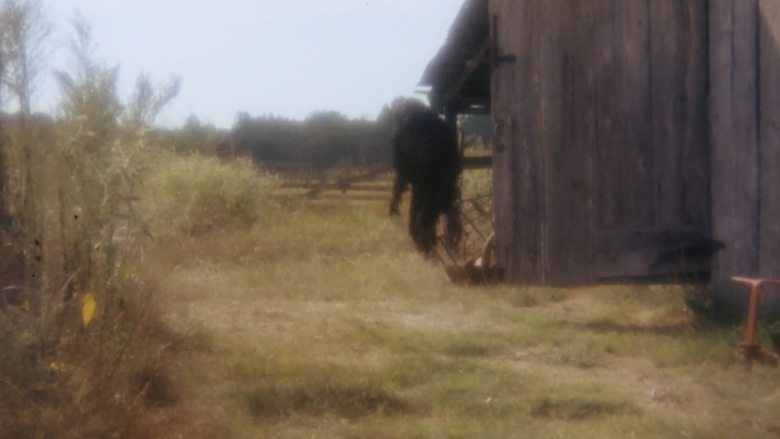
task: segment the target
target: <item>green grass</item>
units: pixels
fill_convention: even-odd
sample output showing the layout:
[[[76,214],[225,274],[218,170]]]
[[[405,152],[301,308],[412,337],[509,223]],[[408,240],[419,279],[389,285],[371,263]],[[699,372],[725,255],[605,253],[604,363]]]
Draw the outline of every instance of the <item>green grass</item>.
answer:
[[[321,415],[330,414],[352,419],[373,415],[391,415],[412,411],[408,403],[400,397],[387,390],[384,382],[362,374],[331,367],[313,374],[287,381],[271,380],[263,384],[256,385],[241,395],[246,401],[247,408],[252,416],[261,422],[270,418],[288,417],[297,414]]]
[[[758,364],[753,375],[745,375],[736,352],[742,330],[704,326],[686,311],[684,288],[671,286],[612,286],[572,289],[515,286],[461,287],[449,283],[440,265],[417,256],[401,222],[386,217],[384,207],[356,208],[348,204],[299,201],[285,205],[271,202],[255,222],[242,225],[233,223],[196,235],[173,235],[149,249],[138,275],[164,292],[168,324],[182,335],[181,361],[189,365],[184,384],[192,437],[374,438],[675,437],[767,437],[780,431],[775,414],[780,405],[780,372]]]

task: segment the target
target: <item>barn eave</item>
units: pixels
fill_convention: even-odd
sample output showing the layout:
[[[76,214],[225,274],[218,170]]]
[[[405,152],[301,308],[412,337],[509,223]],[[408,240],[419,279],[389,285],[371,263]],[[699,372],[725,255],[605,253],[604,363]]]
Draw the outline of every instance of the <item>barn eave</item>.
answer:
[[[488,113],[490,109],[490,38],[487,0],[466,0],[449,32],[446,42],[427,66],[418,85],[430,87],[428,97],[432,107],[441,112],[474,113]]]

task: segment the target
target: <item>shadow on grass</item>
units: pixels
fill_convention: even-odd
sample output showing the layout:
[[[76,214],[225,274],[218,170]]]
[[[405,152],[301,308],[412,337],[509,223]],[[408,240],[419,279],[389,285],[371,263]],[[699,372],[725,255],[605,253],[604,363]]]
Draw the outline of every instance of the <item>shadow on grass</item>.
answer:
[[[689,322],[681,322],[668,324],[643,325],[620,323],[607,319],[581,323],[569,323],[570,326],[579,331],[583,330],[601,334],[606,333],[613,333],[643,335],[676,336],[680,336],[689,334],[696,329]]]
[[[302,413],[315,415],[332,414],[351,419],[378,414],[387,414],[406,413],[412,411],[410,404],[385,389],[381,384],[368,382],[326,382],[317,383],[270,384],[255,388],[246,395],[246,401],[251,414],[257,419],[282,418],[297,413]]]
[[[562,398],[550,397],[543,397],[533,402],[531,408],[531,415],[535,417],[569,420],[581,420],[598,417],[611,416],[621,414],[638,414],[639,410],[630,404],[599,400],[583,397]]]
[[[520,308],[531,308],[544,305],[563,302],[569,300],[572,296],[572,292],[566,289],[535,287],[532,288],[528,287],[499,287],[490,292],[498,297],[501,297],[515,307]]]

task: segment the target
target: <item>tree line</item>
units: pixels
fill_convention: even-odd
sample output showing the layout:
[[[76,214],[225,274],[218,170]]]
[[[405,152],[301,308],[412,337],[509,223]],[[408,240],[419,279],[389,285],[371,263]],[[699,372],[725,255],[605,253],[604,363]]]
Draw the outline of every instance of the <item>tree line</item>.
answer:
[[[385,108],[376,122],[362,119],[349,119],[336,111],[324,111],[314,113],[302,121],[293,120],[271,116],[251,117],[245,113],[239,114],[232,130],[232,140],[237,150],[248,153],[255,161],[272,162],[293,162],[308,163],[320,167],[327,167],[339,164],[361,165],[390,163],[390,140],[392,125],[389,108]]]
[[[392,118],[389,106],[385,106],[376,122],[365,119],[351,119],[336,111],[321,111],[313,113],[304,120],[297,120],[271,115],[252,116],[245,112],[239,112],[231,129],[220,129],[211,124],[200,121],[196,116],[190,116],[179,129],[155,128],[151,134],[157,147],[185,154],[192,153],[222,156],[243,156],[263,164],[289,163],[316,168],[325,168],[340,165],[358,166],[383,164],[389,166],[391,155]]]

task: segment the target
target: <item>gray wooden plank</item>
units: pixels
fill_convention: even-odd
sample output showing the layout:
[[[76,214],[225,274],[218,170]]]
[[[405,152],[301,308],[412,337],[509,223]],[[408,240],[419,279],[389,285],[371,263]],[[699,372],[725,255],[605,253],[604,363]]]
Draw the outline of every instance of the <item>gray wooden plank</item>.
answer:
[[[709,226],[709,195],[708,92],[706,79],[708,74],[707,53],[707,0],[654,0],[648,2],[650,10],[651,44],[650,50],[651,62],[652,135],[654,146],[654,177],[656,181],[655,206],[655,226],[663,228],[686,227],[699,224],[706,230]]]
[[[759,272],[762,276],[780,278],[780,89],[777,85],[780,74],[780,2],[773,0],[761,0],[759,4],[760,8],[760,108],[760,129],[759,134],[760,142],[759,161],[760,183]],[[766,295],[766,304],[775,311],[780,310],[780,294]]]
[[[507,267],[507,276],[511,278],[514,271],[509,268],[516,265],[513,259],[515,242],[514,213],[516,211],[513,179],[511,172],[514,153],[512,133],[512,109],[514,92],[514,70],[510,64],[493,65],[491,82],[492,90],[491,107],[494,130],[493,137],[493,190],[495,198],[500,201],[494,204],[494,209],[497,259],[500,265]],[[511,50],[509,37],[512,28],[501,24],[509,23],[509,3],[503,0],[490,0],[489,7],[491,21],[491,40],[497,42],[494,51],[504,51]]]
[[[711,92],[710,101],[712,200],[712,232],[714,239],[725,242],[727,247],[713,258],[713,286],[720,311],[726,312],[736,303],[741,302],[740,292],[728,279],[734,275],[756,275],[758,268],[757,228],[758,220],[758,171],[757,86],[757,0],[710,0],[710,74]]]
[[[548,17],[556,23],[546,26],[556,36],[549,41],[546,57],[543,110],[545,114],[545,124],[541,128],[547,135],[544,142],[545,218],[544,253],[545,279],[548,283],[558,285],[575,285],[593,281],[592,236],[589,219],[593,212],[590,200],[594,135],[595,107],[593,98],[594,70],[591,65],[593,52],[594,14],[590,11],[596,4],[588,2],[557,1],[548,5]]]

